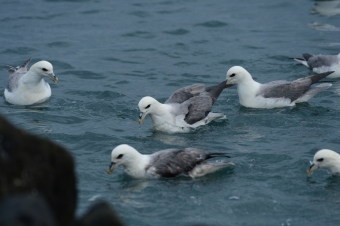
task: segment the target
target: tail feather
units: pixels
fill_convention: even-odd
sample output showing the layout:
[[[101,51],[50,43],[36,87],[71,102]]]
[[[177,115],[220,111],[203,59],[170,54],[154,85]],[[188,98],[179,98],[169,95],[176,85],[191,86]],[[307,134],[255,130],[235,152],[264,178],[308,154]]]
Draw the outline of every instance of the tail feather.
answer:
[[[219,84],[215,86],[208,87],[206,90],[209,94],[210,96],[213,100],[213,105],[214,103],[217,99],[221,93],[225,88],[228,88],[234,85],[232,84],[227,84],[226,85],[227,81],[224,81]]]
[[[219,113],[209,112],[207,116],[206,115],[205,124],[207,124],[216,119],[225,119],[226,117],[226,115],[222,113]]]
[[[203,162],[195,166],[188,174],[191,178],[199,177],[215,172],[218,170],[234,165],[234,163],[226,161],[217,161],[215,162]]]
[[[317,94],[322,91],[327,89],[333,85],[329,83],[323,83],[316,86],[312,87],[302,96],[296,100],[296,103],[306,102],[310,100],[312,98]]]
[[[318,74],[317,74],[310,76],[311,81],[312,79],[312,84],[313,84],[324,78],[329,75],[335,72],[333,71],[328,71],[330,72],[326,72]]]
[[[305,59],[301,58],[293,58],[294,60],[308,67],[309,67],[308,64],[308,63]]]

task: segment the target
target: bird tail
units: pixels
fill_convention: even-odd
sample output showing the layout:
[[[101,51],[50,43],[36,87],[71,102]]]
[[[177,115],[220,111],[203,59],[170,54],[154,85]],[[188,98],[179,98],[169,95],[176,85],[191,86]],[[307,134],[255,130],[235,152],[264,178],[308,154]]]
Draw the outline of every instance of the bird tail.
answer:
[[[294,60],[308,67],[309,67],[308,64],[308,63],[305,59],[301,58],[293,58]]]
[[[224,81],[219,84],[215,86],[208,87],[206,90],[209,94],[213,100],[213,105],[214,103],[217,99],[223,90],[230,87],[234,85],[235,84],[226,84],[227,82],[226,80]]]
[[[224,168],[235,165],[234,164],[234,163],[226,161],[217,161],[213,162],[203,162],[197,165],[190,171],[188,175],[193,178],[204,176],[204,175],[212,173]]]
[[[214,120],[219,119],[226,119],[226,115],[222,113],[219,113],[209,112],[208,115],[207,115],[204,123],[207,124]]]
[[[296,103],[306,102],[310,100],[312,98],[317,94],[322,91],[332,86],[332,84],[328,83],[322,83],[322,84],[312,87],[302,96],[296,100]]]
[[[308,67],[309,67],[308,63],[308,59],[313,56],[313,55],[306,53],[304,55],[303,53],[303,58],[293,58],[294,60]]]
[[[329,75],[335,72],[333,71],[329,71],[327,72],[322,73],[318,74],[317,74],[310,76],[311,80],[312,80],[312,84],[313,84],[324,78]]]

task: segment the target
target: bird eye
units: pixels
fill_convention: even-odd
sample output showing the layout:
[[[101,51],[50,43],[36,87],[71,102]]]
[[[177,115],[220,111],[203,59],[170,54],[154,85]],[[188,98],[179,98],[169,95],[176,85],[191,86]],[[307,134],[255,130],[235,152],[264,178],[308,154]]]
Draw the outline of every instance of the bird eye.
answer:
[[[234,77],[235,75],[235,73],[234,73],[230,75],[230,77]]]
[[[121,159],[123,156],[123,154],[119,154],[117,157],[117,159]]]
[[[151,105],[150,104],[146,106],[145,109],[148,109]]]
[[[321,162],[325,159],[322,158],[317,159],[318,162]]]
[[[46,68],[42,68],[42,70],[46,72],[47,71],[48,71]]]

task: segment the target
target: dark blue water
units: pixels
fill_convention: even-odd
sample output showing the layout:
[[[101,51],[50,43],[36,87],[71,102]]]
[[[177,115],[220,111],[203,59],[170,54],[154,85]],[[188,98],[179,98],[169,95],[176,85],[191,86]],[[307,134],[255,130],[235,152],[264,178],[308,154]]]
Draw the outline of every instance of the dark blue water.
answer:
[[[337,1],[329,8],[324,4],[313,10],[316,2],[307,0],[293,1],[260,1],[218,0],[214,1],[194,0],[156,1],[152,0],[136,1],[71,0],[67,1],[48,0],[42,1],[1,1],[0,12],[0,64],[21,65],[27,58],[33,58],[32,63],[43,59],[51,62],[59,79],[59,84],[51,84],[52,98],[45,103],[27,107],[13,106],[6,103],[1,90],[0,113],[17,126],[54,141],[68,149],[75,157],[79,193],[77,214],[81,215],[94,201],[102,199],[110,202],[127,225],[186,225],[196,223],[203,223],[215,225],[337,225],[339,221],[340,179],[322,170],[315,172],[311,178],[307,178],[306,171],[315,152],[323,147],[339,151],[340,101],[340,80],[333,79],[331,88],[319,94],[308,103],[300,104],[295,107],[269,110],[253,110],[239,106],[236,88],[226,89],[215,104],[213,110],[227,114],[228,120],[218,121],[189,134],[169,135],[152,131],[149,118],[139,127],[137,104],[142,97],[149,95],[163,102],[178,88],[200,82],[211,86],[225,80],[226,70],[235,65],[244,66],[259,83],[284,79],[291,80],[314,74],[305,67],[289,59],[307,52],[314,54],[338,54],[340,47],[340,16],[335,8]],[[106,174],[112,148],[123,143],[127,143],[143,153],[150,153],[167,148],[197,147],[209,151],[229,152],[236,167],[197,179],[181,178],[145,181],[128,178],[119,168],[112,176]],[[0,82],[3,91],[7,85],[7,70],[3,67]]]

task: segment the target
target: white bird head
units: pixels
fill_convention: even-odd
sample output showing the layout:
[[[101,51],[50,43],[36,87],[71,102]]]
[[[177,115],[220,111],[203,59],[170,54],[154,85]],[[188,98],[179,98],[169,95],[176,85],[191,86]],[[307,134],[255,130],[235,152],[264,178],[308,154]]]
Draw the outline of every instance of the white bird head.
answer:
[[[58,82],[58,78],[55,75],[53,71],[53,67],[51,63],[47,61],[40,61],[32,65],[29,71],[33,72],[38,75],[42,77],[47,77],[51,79],[54,83],[56,83]]]
[[[334,174],[336,173],[340,173],[340,155],[337,153],[331,150],[327,149],[321,149],[323,150],[319,150],[314,156],[313,163],[312,161],[310,167],[307,171],[307,174],[310,175],[316,170],[319,168],[324,168],[330,171]]]
[[[111,174],[119,165],[123,165],[125,167],[129,166],[129,164],[133,164],[135,159],[139,156],[141,155],[137,150],[130,146],[126,144],[121,144],[113,149],[111,155],[111,162],[107,171],[108,174]]]
[[[228,84],[234,84],[236,85],[242,82],[242,81],[251,79],[252,81],[252,77],[247,70],[240,66],[232,66],[228,71],[226,75],[227,83]]]
[[[143,97],[139,102],[138,105],[140,112],[138,123],[141,124],[142,124],[143,121],[148,114],[153,113],[154,110],[159,103],[157,100],[149,96],[145,96],[147,97]]]

